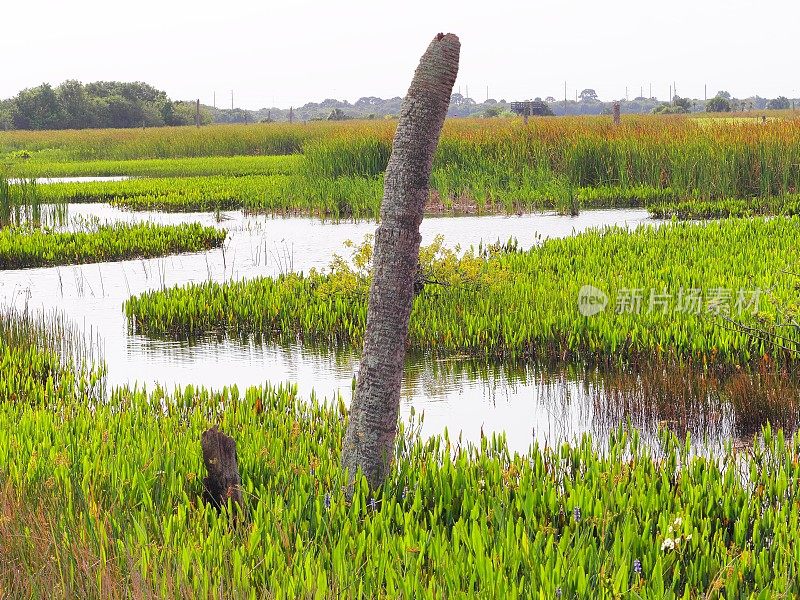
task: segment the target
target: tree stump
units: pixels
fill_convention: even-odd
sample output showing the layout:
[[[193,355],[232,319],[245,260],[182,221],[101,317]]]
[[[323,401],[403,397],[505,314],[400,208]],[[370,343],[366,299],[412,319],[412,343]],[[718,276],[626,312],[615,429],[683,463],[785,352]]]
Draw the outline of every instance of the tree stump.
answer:
[[[214,427],[203,432],[201,442],[204,463],[209,475],[203,479],[204,488],[203,497],[205,501],[213,504],[219,509],[227,505],[229,499],[243,509],[243,498],[241,488],[241,479],[239,474],[235,440]]]

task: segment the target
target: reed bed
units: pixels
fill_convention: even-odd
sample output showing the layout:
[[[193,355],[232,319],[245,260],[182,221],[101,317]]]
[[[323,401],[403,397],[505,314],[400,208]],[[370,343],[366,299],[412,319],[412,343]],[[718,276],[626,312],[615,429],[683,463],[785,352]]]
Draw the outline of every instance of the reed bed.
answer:
[[[422,441],[412,423],[401,426],[393,471],[383,488],[371,496],[359,480],[352,503],[345,500],[339,454],[347,416],[333,405],[301,401],[292,387],[208,390],[189,387],[169,393],[116,389],[107,403],[64,402],[59,408],[44,408],[18,402],[0,402],[0,470],[4,517],[0,522],[0,560],[14,569],[0,569],[0,587],[11,595],[95,598],[137,597],[294,598],[454,597],[527,598],[540,593],[545,598],[690,597],[767,597],[799,593],[793,524],[799,519],[800,439],[788,440],[767,428],[751,454],[728,449],[716,461],[688,454],[689,443],[662,432],[654,450],[635,431],[615,430],[601,454],[588,438],[554,448],[533,447],[526,455],[510,454],[501,435],[469,447],[446,435]],[[236,438],[246,506],[235,522],[202,501],[200,433],[213,423]]]
[[[701,225],[678,223],[657,227],[643,226],[635,230],[612,228],[591,231],[568,238],[548,240],[527,252],[497,252],[487,257],[471,250],[461,258],[441,247],[441,239],[423,253],[423,269],[444,285],[429,285],[414,301],[409,334],[410,346],[418,351],[513,359],[523,357],[608,363],[652,358],[738,365],[757,360],[774,349],[727,325],[720,314],[771,329],[779,319],[767,296],[787,307],[796,296],[795,279],[790,273],[799,259],[800,219],[780,217],[768,220],[725,220]],[[134,330],[148,335],[187,338],[220,331],[243,335],[263,335],[277,339],[306,340],[338,346],[360,347],[365,325],[369,281],[366,270],[353,269],[340,259],[328,271],[223,283],[208,282],[148,293],[129,299],[124,307]],[[589,284],[608,295],[607,309],[589,318],[579,313],[579,291]],[[685,301],[689,290],[699,290],[700,299],[695,311]],[[652,295],[669,295],[651,307]],[[632,289],[641,297],[637,307]]]
[[[97,403],[105,398],[105,367],[102,356],[102,348],[98,339],[79,330],[60,313],[33,313],[4,307],[0,311],[0,404],[7,402],[36,406],[62,405],[74,401]]]
[[[383,175],[372,177],[348,176],[315,178],[305,174],[238,175],[230,176],[159,177],[116,181],[55,183],[38,186],[38,196],[55,207],[78,202],[108,202],[120,208],[143,211],[184,212],[205,212],[219,210],[241,210],[274,214],[301,214],[337,219],[345,218],[370,219],[379,217],[383,190]],[[474,196],[454,195],[454,185],[447,170],[433,172],[432,189],[426,211],[430,214],[514,214],[535,211],[556,211],[562,214],[574,214],[585,209],[647,208],[654,218],[704,219],[784,214],[798,214],[798,194],[790,194],[783,197],[706,200],[696,198],[677,200],[681,196],[670,188],[661,189],[647,186],[622,187],[618,186],[573,187],[566,180],[535,173],[512,184],[507,176],[504,183],[495,185],[485,179],[481,188],[473,187]]]
[[[0,176],[0,228],[28,226],[34,227],[47,226],[59,226],[67,223],[68,209],[66,200],[57,200],[45,201],[39,191],[40,187],[36,185],[35,180],[20,180],[12,181]]]
[[[768,215],[784,215],[788,216],[800,214],[800,195],[792,194],[779,198],[759,198],[715,200],[698,200],[675,202],[657,202],[648,206],[648,210],[653,217],[659,219],[668,219],[675,218],[684,220],[715,219],[734,217],[754,217]]]
[[[800,120],[777,120],[762,124],[755,122],[735,122],[710,128],[686,117],[629,117],[617,128],[606,118],[533,119],[527,128],[519,120],[451,120],[446,123],[433,170],[446,174],[447,188],[438,188],[439,194],[454,198],[464,196],[494,199],[496,195],[513,191],[524,196],[527,188],[537,189],[551,178],[564,178],[573,187],[630,189],[638,187],[672,191],[677,199],[700,198],[705,199],[763,197],[777,197],[800,190]],[[304,148],[305,170],[316,176],[336,177],[341,175],[374,176],[385,170],[392,133],[383,125],[372,126],[360,124],[311,141]]]
[[[183,252],[196,252],[218,247],[224,242],[227,232],[211,227],[204,227],[198,224],[183,224],[175,226],[166,226],[149,223],[121,224],[99,226],[89,231],[63,232],[24,228],[12,228],[0,229],[0,270],[127,260],[137,258],[149,258]]]

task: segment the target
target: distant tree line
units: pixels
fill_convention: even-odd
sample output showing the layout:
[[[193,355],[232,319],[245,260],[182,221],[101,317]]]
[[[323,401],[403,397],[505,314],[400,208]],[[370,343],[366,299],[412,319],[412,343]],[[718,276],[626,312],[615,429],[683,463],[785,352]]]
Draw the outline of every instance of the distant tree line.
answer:
[[[142,82],[97,82],[85,84],[74,80],[69,80],[54,88],[46,83],[36,87],[23,90],[14,98],[0,102],[0,129],[17,129],[26,130],[152,127],[168,125],[185,125],[195,123],[195,103],[170,100],[166,93]],[[211,123],[211,115],[206,111],[202,111],[200,120]]]
[[[0,102],[0,129],[61,129],[149,127],[195,124],[195,102],[173,101],[163,92],[146,83],[98,82],[86,84],[71,80],[54,88],[47,84],[21,91],[15,98]],[[402,102],[402,97],[384,99],[368,95],[352,103],[344,100],[328,99],[291,108],[233,109],[201,106],[201,123],[242,123],[333,120],[397,118]],[[774,99],[768,99],[757,96],[741,99],[733,98],[727,91],[720,91],[715,97],[707,101],[674,96],[671,101],[642,97],[618,100],[622,114],[669,114],[699,112],[722,112],[773,109],[791,109],[800,103],[782,96]],[[595,90],[587,87],[573,99],[559,100],[553,97],[515,98],[511,100],[534,102],[537,115],[594,115],[611,114],[614,101],[601,101]],[[452,94],[448,117],[470,117],[501,118],[514,116],[510,101],[489,98],[479,102],[458,92]]]

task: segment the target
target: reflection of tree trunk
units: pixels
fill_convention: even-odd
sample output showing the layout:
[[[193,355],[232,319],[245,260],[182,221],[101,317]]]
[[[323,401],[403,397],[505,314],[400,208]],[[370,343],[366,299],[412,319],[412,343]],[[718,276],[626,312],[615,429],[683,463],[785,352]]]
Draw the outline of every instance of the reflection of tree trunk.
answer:
[[[421,236],[419,230],[428,196],[433,157],[448,108],[458,69],[460,43],[457,36],[438,34],[423,55],[403,104],[390,158],[385,175],[385,187],[381,210],[381,223],[376,232],[373,271],[363,354],[342,455],[343,466],[349,470],[351,480],[360,467],[372,488],[379,486],[384,480],[393,456],[399,409],[400,393],[415,275],[417,269]]]

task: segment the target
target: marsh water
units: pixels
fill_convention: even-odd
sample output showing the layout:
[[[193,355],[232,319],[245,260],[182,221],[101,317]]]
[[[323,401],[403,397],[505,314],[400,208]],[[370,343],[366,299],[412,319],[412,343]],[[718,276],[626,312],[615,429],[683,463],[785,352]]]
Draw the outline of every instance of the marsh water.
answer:
[[[198,222],[227,229],[229,235],[222,249],[155,259],[51,268],[4,271],[0,276],[0,304],[35,310],[59,310],[101,345],[108,368],[108,384],[171,388],[188,384],[218,388],[235,384],[240,388],[267,383],[295,382],[301,395],[332,399],[339,395],[348,403],[358,365],[358,353],[225,338],[182,343],[153,339],[129,333],[122,306],[125,300],[144,291],[209,280],[243,279],[327,267],[335,252],[346,256],[345,240],[360,241],[375,230],[375,222],[326,222],[309,218],[279,218],[245,215],[240,212],[176,214],[125,212],[103,204],[70,205],[70,219],[109,221]],[[423,434],[439,434],[447,428],[451,435],[475,442],[483,435],[505,433],[510,449],[524,451],[534,442],[553,444],[590,432],[601,437],[622,420],[631,419],[642,428],[653,430],[664,421],[709,437],[712,444],[747,434],[736,418],[736,406],[722,396],[747,396],[754,383],[699,378],[692,370],[679,373],[608,372],[576,368],[547,369],[540,365],[479,363],[460,357],[435,360],[424,356],[410,356],[407,363],[402,400],[402,414],[424,414]],[[464,248],[516,238],[521,247],[528,248],[548,237],[564,237],[600,225],[657,226],[643,210],[586,211],[577,217],[542,214],[506,217],[502,216],[425,218],[422,226],[423,244],[442,234],[447,246]]]

